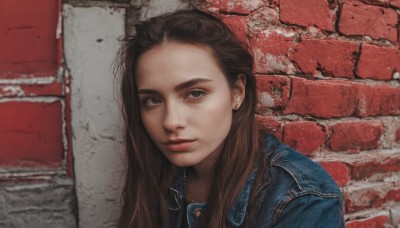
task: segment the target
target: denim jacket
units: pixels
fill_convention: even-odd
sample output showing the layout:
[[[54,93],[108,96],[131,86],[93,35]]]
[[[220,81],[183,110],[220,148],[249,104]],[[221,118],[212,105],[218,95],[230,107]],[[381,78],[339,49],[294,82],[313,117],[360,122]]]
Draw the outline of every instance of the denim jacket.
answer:
[[[256,205],[257,210],[252,222],[252,227],[280,227],[284,228],[293,227],[344,227],[343,214],[343,205],[341,192],[335,183],[325,170],[305,156],[278,141],[274,136],[268,134],[266,144],[266,150],[270,157],[267,171],[268,185],[260,190]],[[229,227],[244,227],[245,223],[248,203],[250,195],[257,172],[255,168],[250,174],[239,195],[230,210],[227,217]],[[182,217],[184,214],[183,200],[184,192],[184,171],[181,171],[174,186],[170,188],[170,193],[167,200],[170,216],[171,227],[176,228],[181,227]],[[198,227],[199,220],[207,206],[206,203],[192,203],[187,206],[186,220],[189,228],[194,228]]]

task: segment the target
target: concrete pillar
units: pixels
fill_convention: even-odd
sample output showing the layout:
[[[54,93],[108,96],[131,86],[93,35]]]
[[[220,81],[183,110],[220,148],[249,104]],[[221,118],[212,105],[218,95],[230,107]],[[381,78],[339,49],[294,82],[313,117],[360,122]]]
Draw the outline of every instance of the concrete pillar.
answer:
[[[125,8],[95,7],[74,7],[65,3],[63,7],[64,21],[64,46],[66,63],[71,79],[71,98],[73,145],[75,180],[79,211],[79,227],[85,228],[96,227],[115,227],[120,211],[120,204],[119,199],[122,187],[122,173],[124,169],[119,104],[114,95],[114,79],[110,68],[118,46],[117,38],[124,34],[125,18]]]

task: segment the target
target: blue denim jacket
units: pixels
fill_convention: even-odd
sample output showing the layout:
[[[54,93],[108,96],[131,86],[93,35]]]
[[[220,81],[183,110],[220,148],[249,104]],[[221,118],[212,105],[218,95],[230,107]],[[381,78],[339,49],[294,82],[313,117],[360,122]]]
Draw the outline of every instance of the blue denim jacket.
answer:
[[[286,145],[281,143],[273,135],[267,135],[266,153],[270,153],[270,161],[268,167],[268,178],[269,182],[266,188],[262,188],[256,203],[257,212],[252,222],[252,227],[280,227],[284,228],[293,227],[344,227],[343,214],[343,204],[341,192],[333,180],[320,166],[301,154]],[[244,227],[248,202],[255,178],[257,170],[256,169],[251,172],[236,201],[231,208],[228,215],[228,221],[229,227]],[[176,228],[181,227],[182,217],[184,214],[183,202],[184,188],[184,169],[179,175],[174,187],[170,187],[170,193],[167,199],[170,215],[171,228]],[[188,222],[188,228],[194,228],[198,227],[199,219],[207,206],[206,203],[192,203],[187,206],[187,218],[184,220]]]

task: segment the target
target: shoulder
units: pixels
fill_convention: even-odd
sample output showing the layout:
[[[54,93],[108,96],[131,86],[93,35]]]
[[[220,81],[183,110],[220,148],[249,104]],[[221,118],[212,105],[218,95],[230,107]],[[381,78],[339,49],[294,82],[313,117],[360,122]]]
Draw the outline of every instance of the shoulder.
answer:
[[[318,164],[312,161],[312,160],[277,140],[274,136],[268,135],[266,139],[265,147],[268,159],[267,172],[268,185],[259,191],[260,198],[257,204],[261,214],[258,223],[266,226],[284,224],[296,224],[300,226],[322,224],[327,218],[332,217],[329,223],[334,225],[327,227],[341,227],[343,222],[342,197],[340,190],[328,173]]]
[[[331,177],[321,166],[302,154],[282,143],[272,135],[268,135],[265,147],[268,155],[268,168],[270,184],[275,185],[286,185],[292,189],[293,193],[301,194],[307,192],[314,192],[322,194],[331,194],[336,195],[340,194],[340,191],[336,184]],[[274,181],[275,179],[279,179],[279,181]]]

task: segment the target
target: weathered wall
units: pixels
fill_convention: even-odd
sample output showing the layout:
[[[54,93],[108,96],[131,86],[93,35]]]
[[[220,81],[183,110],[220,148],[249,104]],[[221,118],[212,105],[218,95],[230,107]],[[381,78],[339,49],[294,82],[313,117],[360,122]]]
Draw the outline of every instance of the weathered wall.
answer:
[[[63,6],[64,30],[64,45],[66,65],[71,81],[72,136],[74,160],[76,192],[78,201],[79,215],[79,227],[115,227],[120,210],[120,196],[124,178],[123,173],[125,167],[123,149],[122,130],[118,95],[118,86],[114,93],[114,87],[119,85],[113,78],[111,66],[118,47],[118,38],[125,34],[126,21],[135,22],[140,18],[144,18],[170,10],[174,10],[180,6],[180,1],[166,1],[134,2],[130,3],[121,1],[107,2],[76,2],[72,1],[66,2]]]
[[[0,0],[0,45],[0,60],[0,227],[115,227],[120,207],[119,202],[124,166],[118,99],[113,91],[115,81],[109,69],[118,44],[116,38],[131,31],[130,23],[167,11],[189,7],[190,0],[120,0],[110,1],[70,0],[63,1],[42,0],[32,3]],[[260,126],[274,133],[286,143],[321,163],[342,188],[345,197],[347,227],[373,227],[398,226],[400,219],[400,102],[399,1],[367,0],[247,0],[198,0],[196,4],[204,10],[214,13],[225,21],[251,49],[255,58],[254,71],[257,75],[259,94],[258,118]],[[73,148],[74,170],[71,164]]]
[[[67,86],[64,76],[64,70],[61,63],[62,57],[61,1],[53,0],[38,0],[33,3],[7,0],[0,0],[0,7],[0,227],[75,227],[77,211],[72,171],[71,154],[69,139],[69,108]]]
[[[119,212],[119,198],[121,186],[121,174],[124,167],[121,157],[121,139],[119,119],[118,104],[113,95],[113,89],[114,79],[111,73],[110,68],[118,44],[116,39],[124,33],[124,27],[125,9],[121,8],[99,7],[75,7],[65,3],[63,7],[64,23],[64,42],[66,63],[71,80],[72,140],[73,144],[76,190],[79,208],[79,227],[115,227],[115,219]]]
[[[15,227],[31,227],[36,228],[57,227],[64,228],[76,227],[76,220],[77,216],[76,205],[74,194],[74,187],[72,179],[63,177],[62,173],[53,171],[43,172],[22,172],[18,169],[18,174],[26,175],[12,178],[9,175],[6,182],[2,177],[2,182],[0,186],[0,227],[8,228]]]

